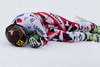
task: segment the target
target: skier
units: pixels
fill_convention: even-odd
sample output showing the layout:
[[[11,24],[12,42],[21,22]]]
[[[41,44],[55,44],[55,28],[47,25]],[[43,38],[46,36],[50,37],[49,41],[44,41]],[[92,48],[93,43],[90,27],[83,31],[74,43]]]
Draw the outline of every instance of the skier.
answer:
[[[25,44],[29,44],[32,48],[37,48],[41,46],[46,45],[48,41],[52,41],[69,42],[76,42],[87,41],[91,41],[100,42],[100,26],[98,26],[95,24],[89,21],[85,21],[84,19],[84,22],[81,18],[81,21],[73,22],[66,19],[58,15],[52,13],[40,12],[32,12],[28,13],[29,12],[18,15],[6,29],[5,33],[6,37],[10,43],[11,43],[16,46],[21,47],[27,45]]]

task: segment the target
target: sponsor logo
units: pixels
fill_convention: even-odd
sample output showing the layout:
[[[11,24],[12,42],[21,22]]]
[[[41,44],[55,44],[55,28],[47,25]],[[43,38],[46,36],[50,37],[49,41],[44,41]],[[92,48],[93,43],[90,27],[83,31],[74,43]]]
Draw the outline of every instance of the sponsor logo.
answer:
[[[61,24],[62,24],[62,21],[58,18],[60,17],[52,13],[49,13],[55,18],[56,18],[57,21]]]
[[[43,33],[43,32],[38,26],[34,25],[33,27],[39,32],[43,35],[46,33]]]
[[[16,43],[18,46],[22,46],[24,43],[25,42],[19,39],[17,43]]]
[[[33,18],[31,18],[30,20],[31,24],[35,19]]]

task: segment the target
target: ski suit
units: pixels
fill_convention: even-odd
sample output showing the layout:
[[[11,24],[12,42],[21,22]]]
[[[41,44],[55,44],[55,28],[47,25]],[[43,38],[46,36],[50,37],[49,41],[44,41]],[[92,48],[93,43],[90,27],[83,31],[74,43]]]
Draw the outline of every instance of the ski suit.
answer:
[[[12,23],[15,23],[16,20],[16,23],[25,27],[28,31],[28,33],[36,34],[39,35],[39,36],[44,38],[44,40],[48,42],[49,41],[54,41],[69,42],[75,42],[84,41],[86,40],[86,36],[84,32],[91,31],[93,28],[93,24],[90,22],[73,22],[66,19],[58,15],[52,13],[40,12],[33,12],[29,13],[24,13],[19,15],[14,19]]]

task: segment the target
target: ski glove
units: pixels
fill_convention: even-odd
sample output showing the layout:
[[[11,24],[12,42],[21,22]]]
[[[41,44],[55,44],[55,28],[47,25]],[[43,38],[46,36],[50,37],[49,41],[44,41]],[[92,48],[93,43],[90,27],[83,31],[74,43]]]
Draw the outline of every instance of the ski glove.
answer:
[[[42,44],[42,46],[46,44],[47,42],[47,40],[43,37],[42,37],[35,35],[30,35],[29,42],[30,47],[35,48],[37,48],[41,46]]]
[[[29,39],[29,43],[30,47],[35,48],[37,48],[41,46],[41,44],[40,37],[36,35],[30,35]]]

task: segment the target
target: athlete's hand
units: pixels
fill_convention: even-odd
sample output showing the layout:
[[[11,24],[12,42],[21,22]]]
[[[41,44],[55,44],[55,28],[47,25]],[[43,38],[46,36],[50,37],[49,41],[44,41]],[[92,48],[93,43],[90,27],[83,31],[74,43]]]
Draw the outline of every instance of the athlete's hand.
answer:
[[[30,35],[29,42],[30,47],[35,48],[39,48],[41,45],[40,37],[36,35]]]

